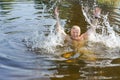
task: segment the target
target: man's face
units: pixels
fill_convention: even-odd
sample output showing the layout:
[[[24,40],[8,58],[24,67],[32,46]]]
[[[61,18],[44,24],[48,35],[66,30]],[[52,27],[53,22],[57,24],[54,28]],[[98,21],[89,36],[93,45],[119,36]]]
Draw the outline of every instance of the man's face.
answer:
[[[81,30],[80,32],[80,27],[78,26],[73,26],[71,29],[71,37],[75,38],[80,36]]]

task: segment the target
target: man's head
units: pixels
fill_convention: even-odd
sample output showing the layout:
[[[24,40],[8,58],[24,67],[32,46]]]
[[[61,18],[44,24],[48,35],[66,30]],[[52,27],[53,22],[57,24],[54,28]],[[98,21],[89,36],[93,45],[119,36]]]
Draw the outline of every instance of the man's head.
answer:
[[[79,26],[75,25],[71,28],[71,36],[72,38],[76,38],[80,36],[81,32],[81,30]]]

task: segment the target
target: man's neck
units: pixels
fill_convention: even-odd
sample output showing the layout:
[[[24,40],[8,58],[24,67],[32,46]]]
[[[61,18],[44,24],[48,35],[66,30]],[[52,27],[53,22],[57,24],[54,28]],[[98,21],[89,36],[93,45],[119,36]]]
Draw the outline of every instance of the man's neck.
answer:
[[[74,40],[79,41],[80,40],[80,36],[76,37],[71,37],[73,41]]]

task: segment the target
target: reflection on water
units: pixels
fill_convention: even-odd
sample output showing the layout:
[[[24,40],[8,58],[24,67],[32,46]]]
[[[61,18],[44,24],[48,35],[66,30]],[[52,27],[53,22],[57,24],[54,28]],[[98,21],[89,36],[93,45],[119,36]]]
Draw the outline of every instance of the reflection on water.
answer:
[[[57,54],[61,54],[63,52],[63,48],[59,50],[60,46],[64,46],[62,45],[60,36],[56,35],[55,30],[55,26],[56,22],[53,16],[53,8],[57,5],[59,5],[60,11],[61,23],[63,27],[65,27],[66,32],[69,33],[69,28],[70,30],[71,26],[75,24],[79,25],[84,33],[87,29],[88,22],[85,21],[85,16],[83,16],[83,13],[81,9],[81,5],[88,6],[89,6],[91,10],[95,5],[96,5],[100,6],[103,10],[103,14],[105,14],[109,12],[108,18],[109,18],[110,27],[113,27],[112,32],[117,35],[117,39],[114,35],[110,36],[113,37],[113,41],[112,38],[108,38],[112,42],[116,40],[120,40],[119,36],[120,34],[120,29],[119,10],[120,2],[119,0],[113,1],[115,0],[99,0],[95,2],[97,0],[47,0],[49,1],[43,0],[0,0],[0,80],[103,80],[107,79],[108,80],[119,80],[120,78],[120,47],[118,47],[119,43],[117,44],[115,43],[112,45],[116,47],[105,47],[107,46],[102,43],[98,43],[100,42],[94,43],[94,42],[89,45],[89,47],[96,51],[97,60],[95,62],[86,60],[82,60],[77,58],[71,59],[65,59],[61,57]],[[35,51],[37,48],[41,48],[39,50]],[[105,41],[108,41],[107,37]],[[115,5],[108,4],[111,3]],[[101,42],[102,40],[104,38],[101,38]],[[108,3],[107,5],[105,4]],[[55,47],[57,46],[58,48]]]

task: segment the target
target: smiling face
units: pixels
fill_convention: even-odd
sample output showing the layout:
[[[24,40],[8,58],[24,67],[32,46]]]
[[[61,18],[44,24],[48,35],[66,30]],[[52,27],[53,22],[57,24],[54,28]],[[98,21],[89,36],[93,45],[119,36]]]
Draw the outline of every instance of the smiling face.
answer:
[[[80,27],[75,25],[75,27],[74,25],[71,29],[71,37],[74,39],[78,38],[80,36],[81,32],[81,31]]]

